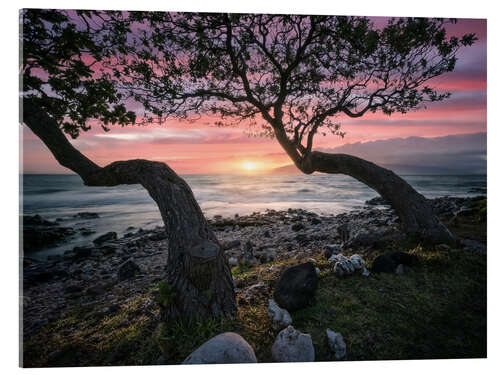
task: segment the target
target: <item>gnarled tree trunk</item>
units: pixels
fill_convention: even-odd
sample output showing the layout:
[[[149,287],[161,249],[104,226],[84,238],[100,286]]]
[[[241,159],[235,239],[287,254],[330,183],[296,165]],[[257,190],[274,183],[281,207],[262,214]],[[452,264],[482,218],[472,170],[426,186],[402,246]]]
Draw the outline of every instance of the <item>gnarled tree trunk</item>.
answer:
[[[283,127],[278,123],[273,127],[278,141],[294,163],[303,173],[310,174],[316,171],[326,173],[348,175],[367,185],[379,193],[395,210],[400,219],[402,229],[412,238],[434,243],[445,243],[455,245],[455,238],[434,213],[428,200],[414,189],[403,179],[391,171],[366,160],[354,156],[343,154],[330,154],[316,151],[306,152],[304,156],[298,152],[296,146],[287,136]]]
[[[403,179],[391,171],[366,160],[354,156],[343,154],[331,154],[314,151],[296,165],[305,173],[320,172],[334,174],[343,174],[348,175],[367,185],[379,193],[395,210],[401,221],[402,229],[413,238],[430,242],[454,244],[454,237],[434,213],[428,200],[414,189]]]
[[[87,186],[114,186],[124,184],[142,184],[159,207],[166,229],[169,243],[167,269],[167,281],[171,288],[172,292],[168,301],[163,308],[163,318],[180,317],[212,317],[233,315],[236,311],[235,298],[231,272],[219,242],[210,228],[188,184],[164,163],[141,160],[118,161],[101,168],[74,148],[64,135],[55,121],[38,107],[33,100],[23,99],[23,121],[46,145],[60,164],[72,170],[79,175]]]

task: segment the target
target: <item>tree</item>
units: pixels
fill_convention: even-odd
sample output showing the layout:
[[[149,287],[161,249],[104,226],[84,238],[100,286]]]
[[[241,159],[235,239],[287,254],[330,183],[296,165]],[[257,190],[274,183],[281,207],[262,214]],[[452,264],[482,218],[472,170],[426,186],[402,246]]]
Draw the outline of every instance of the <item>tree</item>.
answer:
[[[231,273],[220,244],[208,224],[187,183],[165,164],[146,160],[117,161],[101,168],[73,147],[64,134],[69,134],[73,139],[93,125],[100,124],[106,132],[113,125],[127,125],[138,121],[136,113],[127,109],[131,102],[119,89],[116,78],[106,66],[118,52],[125,53],[136,48],[126,42],[132,26],[127,15],[120,12],[102,12],[80,11],[70,12],[50,10],[22,10],[21,14],[22,22],[21,96],[22,120],[45,144],[60,164],[77,173],[87,186],[114,186],[124,184],[141,184],[149,193],[158,206],[168,234],[167,280],[162,284],[167,298],[162,298],[164,317],[193,316],[214,316],[232,315],[236,312],[235,297]]]
[[[430,79],[454,70],[458,48],[471,45],[476,39],[473,34],[448,37],[445,25],[455,20],[416,18],[392,19],[381,29],[364,17],[240,14],[221,14],[138,12],[129,15],[138,25],[133,37],[135,43],[142,46],[137,53],[124,55],[114,71],[126,74],[128,79],[123,85],[147,110],[162,119],[170,117],[190,118],[194,115],[213,114],[218,118],[215,125],[226,126],[245,122],[257,127],[257,134],[276,138],[298,169],[307,174],[315,172],[347,174],[371,187],[390,203],[400,218],[403,229],[413,237],[438,242],[453,242],[453,236],[434,214],[427,200],[393,172],[368,161],[350,155],[319,152],[313,149],[313,139],[318,134],[328,132],[343,136],[337,116],[342,115],[357,119],[368,112],[403,113],[421,108],[428,102],[440,101],[449,97],[451,93],[440,93],[429,85]]]

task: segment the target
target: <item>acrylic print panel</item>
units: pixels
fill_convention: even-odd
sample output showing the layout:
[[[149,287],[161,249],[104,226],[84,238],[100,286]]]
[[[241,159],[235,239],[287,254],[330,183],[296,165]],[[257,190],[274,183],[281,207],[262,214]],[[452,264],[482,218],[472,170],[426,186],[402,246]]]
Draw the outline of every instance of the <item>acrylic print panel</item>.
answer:
[[[93,11],[25,9],[20,12],[22,28],[22,204],[22,337],[21,354],[23,367],[384,360],[446,358],[481,358],[486,356],[486,20],[247,14]]]

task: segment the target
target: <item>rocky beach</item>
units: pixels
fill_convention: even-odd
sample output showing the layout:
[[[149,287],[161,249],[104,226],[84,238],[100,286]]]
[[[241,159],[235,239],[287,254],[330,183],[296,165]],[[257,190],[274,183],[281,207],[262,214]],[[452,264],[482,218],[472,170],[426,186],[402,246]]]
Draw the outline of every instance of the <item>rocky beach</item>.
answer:
[[[25,361],[25,366],[48,365],[64,365],[64,351],[59,346],[63,336],[69,341],[78,335],[79,345],[99,351],[99,335],[87,333],[89,321],[113,323],[108,327],[110,336],[117,332],[125,332],[130,328],[149,331],[149,341],[155,342],[161,328],[158,300],[159,284],[164,277],[168,248],[164,227],[147,230],[131,227],[120,237],[114,232],[109,232],[84,245],[40,261],[30,257],[30,251],[47,244],[62,243],[77,233],[85,233],[86,228],[65,227],[64,220],[50,221],[38,216],[24,216],[24,256],[21,260],[23,286],[21,299]],[[392,251],[406,250],[410,241],[398,228],[398,218],[378,197],[367,202],[362,209],[336,215],[321,215],[301,209],[274,210],[230,217],[215,216],[210,223],[223,247],[232,270],[238,306],[245,308],[265,304],[272,299],[277,280],[289,266],[306,262],[312,263],[320,276],[320,286],[325,276],[336,278],[343,277],[329,260],[334,254],[358,255],[369,271],[373,271],[376,256]],[[485,258],[486,248],[486,197],[478,196],[466,198],[443,197],[432,200],[434,210],[458,238],[456,250]],[[178,359],[170,355],[162,345],[152,344],[155,348],[145,364],[177,363]],[[418,267],[401,266],[395,271],[399,274],[415,272]],[[36,347],[44,336],[48,342],[59,342],[58,346]],[[433,249],[449,255],[452,247],[442,244]],[[95,218],[97,214],[90,212],[74,213],[88,220]],[[123,363],[118,359],[103,364]],[[369,283],[374,274],[365,278],[364,282]],[[77,334],[85,331],[84,339]]]

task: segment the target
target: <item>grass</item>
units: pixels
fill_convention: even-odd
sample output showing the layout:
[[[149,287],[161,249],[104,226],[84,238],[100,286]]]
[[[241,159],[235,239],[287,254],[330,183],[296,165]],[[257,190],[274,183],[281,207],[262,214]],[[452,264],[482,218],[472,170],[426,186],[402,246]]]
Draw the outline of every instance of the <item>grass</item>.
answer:
[[[420,249],[418,253],[422,264],[414,271],[403,275],[389,274],[372,275],[368,278],[356,275],[340,279],[328,272],[322,279],[313,306],[291,314],[297,329],[311,334],[316,351],[317,360],[331,360],[331,355],[326,344],[326,327],[342,333],[347,345],[348,360],[357,360],[486,357],[486,257],[457,251],[448,254]]]
[[[149,316],[144,314],[144,296],[138,296],[122,306],[115,315],[109,315],[93,312],[91,306],[73,309],[62,319],[47,325],[34,335],[24,341],[24,367],[102,366],[109,365],[141,365],[154,364],[162,352],[153,337],[155,328],[153,319]]]
[[[294,327],[302,332],[311,334],[316,353],[316,361],[332,361],[332,355],[328,348],[326,336],[327,327],[343,334],[347,347],[347,360],[364,360],[486,357],[486,256],[455,250],[445,251],[418,247],[411,250],[420,258],[420,265],[403,275],[389,274],[373,274],[367,278],[360,275],[353,275],[341,278],[335,276],[327,262],[317,257],[318,265],[321,270],[319,286],[316,296],[311,306],[291,314]],[[160,335],[167,345],[161,346],[173,363],[179,363],[201,344],[217,334],[228,331],[236,332],[246,339],[254,349],[259,362],[272,362],[271,349],[275,336],[267,312],[268,298],[262,298],[249,305],[239,305],[237,319],[228,319],[165,324]],[[242,269],[238,267],[233,268],[234,273],[247,280],[249,286],[258,280],[274,284],[277,279],[261,277],[270,264]],[[287,260],[284,264],[274,263],[278,266],[288,266],[299,261]],[[367,259],[371,260],[379,253],[375,252]]]
[[[347,346],[347,360],[421,359],[442,358],[470,358],[486,356],[486,255],[455,249],[446,250],[398,243],[373,251],[365,257],[369,265],[379,253],[389,250],[409,250],[419,257],[419,265],[401,275],[391,274],[371,274],[369,278],[356,274],[340,278],[333,274],[332,268],[322,256],[314,257],[321,271],[318,289],[311,306],[292,314],[294,328],[312,335],[317,361],[329,361],[333,359],[327,345],[326,328],[342,333]],[[161,353],[172,364],[180,363],[203,342],[220,333],[230,331],[240,334],[254,349],[259,362],[272,362],[271,348],[277,333],[272,331],[270,319],[267,315],[268,296],[258,296],[249,303],[238,297],[238,315],[233,319],[167,321],[157,329],[157,323],[147,313],[152,309],[144,306],[146,296],[136,296],[112,316],[90,312],[91,308],[80,308],[73,311],[63,319],[49,324],[25,341],[24,356],[25,366],[51,366],[128,365],[154,364]],[[245,287],[262,281],[273,289],[282,271],[288,267],[301,261],[293,259],[253,267],[245,265],[233,268],[233,273]],[[449,228],[457,235],[472,232],[474,225],[477,238],[484,240],[486,232],[485,223],[472,217],[470,222],[461,222],[458,226]],[[128,325],[122,322],[134,317],[134,324]]]

